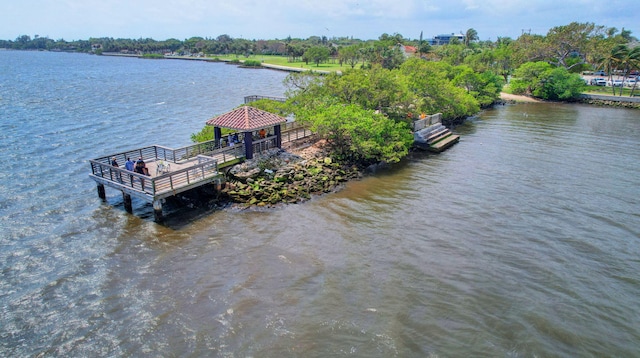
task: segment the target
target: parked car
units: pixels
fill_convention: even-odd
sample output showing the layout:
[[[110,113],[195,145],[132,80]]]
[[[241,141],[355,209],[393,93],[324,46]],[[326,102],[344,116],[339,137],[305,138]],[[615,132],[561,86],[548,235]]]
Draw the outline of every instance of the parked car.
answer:
[[[605,71],[601,70],[597,71],[596,72],[595,70],[594,75],[599,76],[605,76],[608,74]]]
[[[628,79],[624,81],[624,86],[629,87],[634,87],[636,85],[637,81],[634,79]]]
[[[589,83],[590,85],[601,86],[605,86],[607,82],[604,78],[592,78]]]
[[[606,81],[606,86],[611,87],[622,87],[623,83],[623,81],[621,80],[608,80],[610,81]]]

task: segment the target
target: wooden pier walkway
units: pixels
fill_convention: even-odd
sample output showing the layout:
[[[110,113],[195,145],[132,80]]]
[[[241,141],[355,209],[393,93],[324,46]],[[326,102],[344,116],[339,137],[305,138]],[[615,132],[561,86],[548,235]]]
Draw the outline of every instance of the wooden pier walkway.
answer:
[[[135,197],[153,204],[156,221],[162,221],[162,203],[164,198],[211,183],[223,183],[225,179],[222,169],[236,164],[245,160],[245,149],[243,145],[238,145],[221,147],[216,145],[216,141],[212,140],[174,149],[158,145],[134,149],[89,160],[91,167],[90,178],[97,182],[98,195],[102,200],[106,199],[105,186],[120,190],[123,195],[125,210],[132,212],[131,198]],[[311,136],[313,133],[304,127],[293,122],[285,125],[281,135],[283,143],[289,142]],[[128,157],[135,162],[141,157],[151,175],[147,176],[124,169]],[[253,141],[254,152],[259,153],[275,147],[276,140],[275,136]],[[110,160],[115,157],[119,167],[112,166]]]

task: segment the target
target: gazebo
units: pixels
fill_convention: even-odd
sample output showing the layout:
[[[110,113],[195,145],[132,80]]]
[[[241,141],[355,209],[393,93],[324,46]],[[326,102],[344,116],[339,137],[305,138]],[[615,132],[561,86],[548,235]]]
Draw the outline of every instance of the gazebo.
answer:
[[[275,146],[280,148],[282,143],[281,134],[281,123],[288,121],[284,117],[249,106],[243,106],[224,114],[217,116],[206,121],[207,125],[214,126],[214,139],[219,146],[222,137],[221,128],[227,128],[238,131],[243,133],[246,159],[252,159],[254,152],[253,139],[252,135],[254,131],[274,127]],[[271,140],[272,138],[260,139],[258,141],[267,140]]]

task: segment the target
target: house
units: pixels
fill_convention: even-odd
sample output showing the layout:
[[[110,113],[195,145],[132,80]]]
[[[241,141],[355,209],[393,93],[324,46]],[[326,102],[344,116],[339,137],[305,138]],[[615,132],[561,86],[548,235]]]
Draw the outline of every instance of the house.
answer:
[[[402,45],[400,45],[400,48],[405,57],[408,58],[413,56],[418,52],[416,47],[412,46]]]
[[[428,40],[430,45],[442,45],[447,44],[450,42],[452,38],[457,38],[460,42],[464,42],[465,36],[465,35],[461,33],[455,34],[456,33],[453,33],[449,34],[444,34],[438,35],[433,38]]]

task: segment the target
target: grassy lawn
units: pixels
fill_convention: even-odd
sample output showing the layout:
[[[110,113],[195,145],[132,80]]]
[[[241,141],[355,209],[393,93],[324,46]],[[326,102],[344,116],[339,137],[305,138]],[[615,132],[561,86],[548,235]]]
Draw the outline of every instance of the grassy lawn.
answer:
[[[588,86],[585,93],[589,94],[602,95],[613,95],[613,90],[611,87],[601,86]],[[629,96],[631,92],[631,88],[624,87],[622,92],[622,96]],[[633,94],[640,94],[640,88],[636,88]],[[616,88],[616,96],[620,95],[619,94],[619,87]]]
[[[267,55],[252,55],[248,57],[242,56],[238,57],[232,54],[228,55],[211,55],[208,57],[215,57],[221,60],[232,60],[237,59],[241,61],[248,60],[256,60],[264,63],[288,67],[301,68],[309,70],[336,71],[343,71],[350,68],[348,65],[341,66],[337,63],[320,63],[318,67],[313,63],[306,64],[303,61],[289,62],[287,57],[283,56]]]

